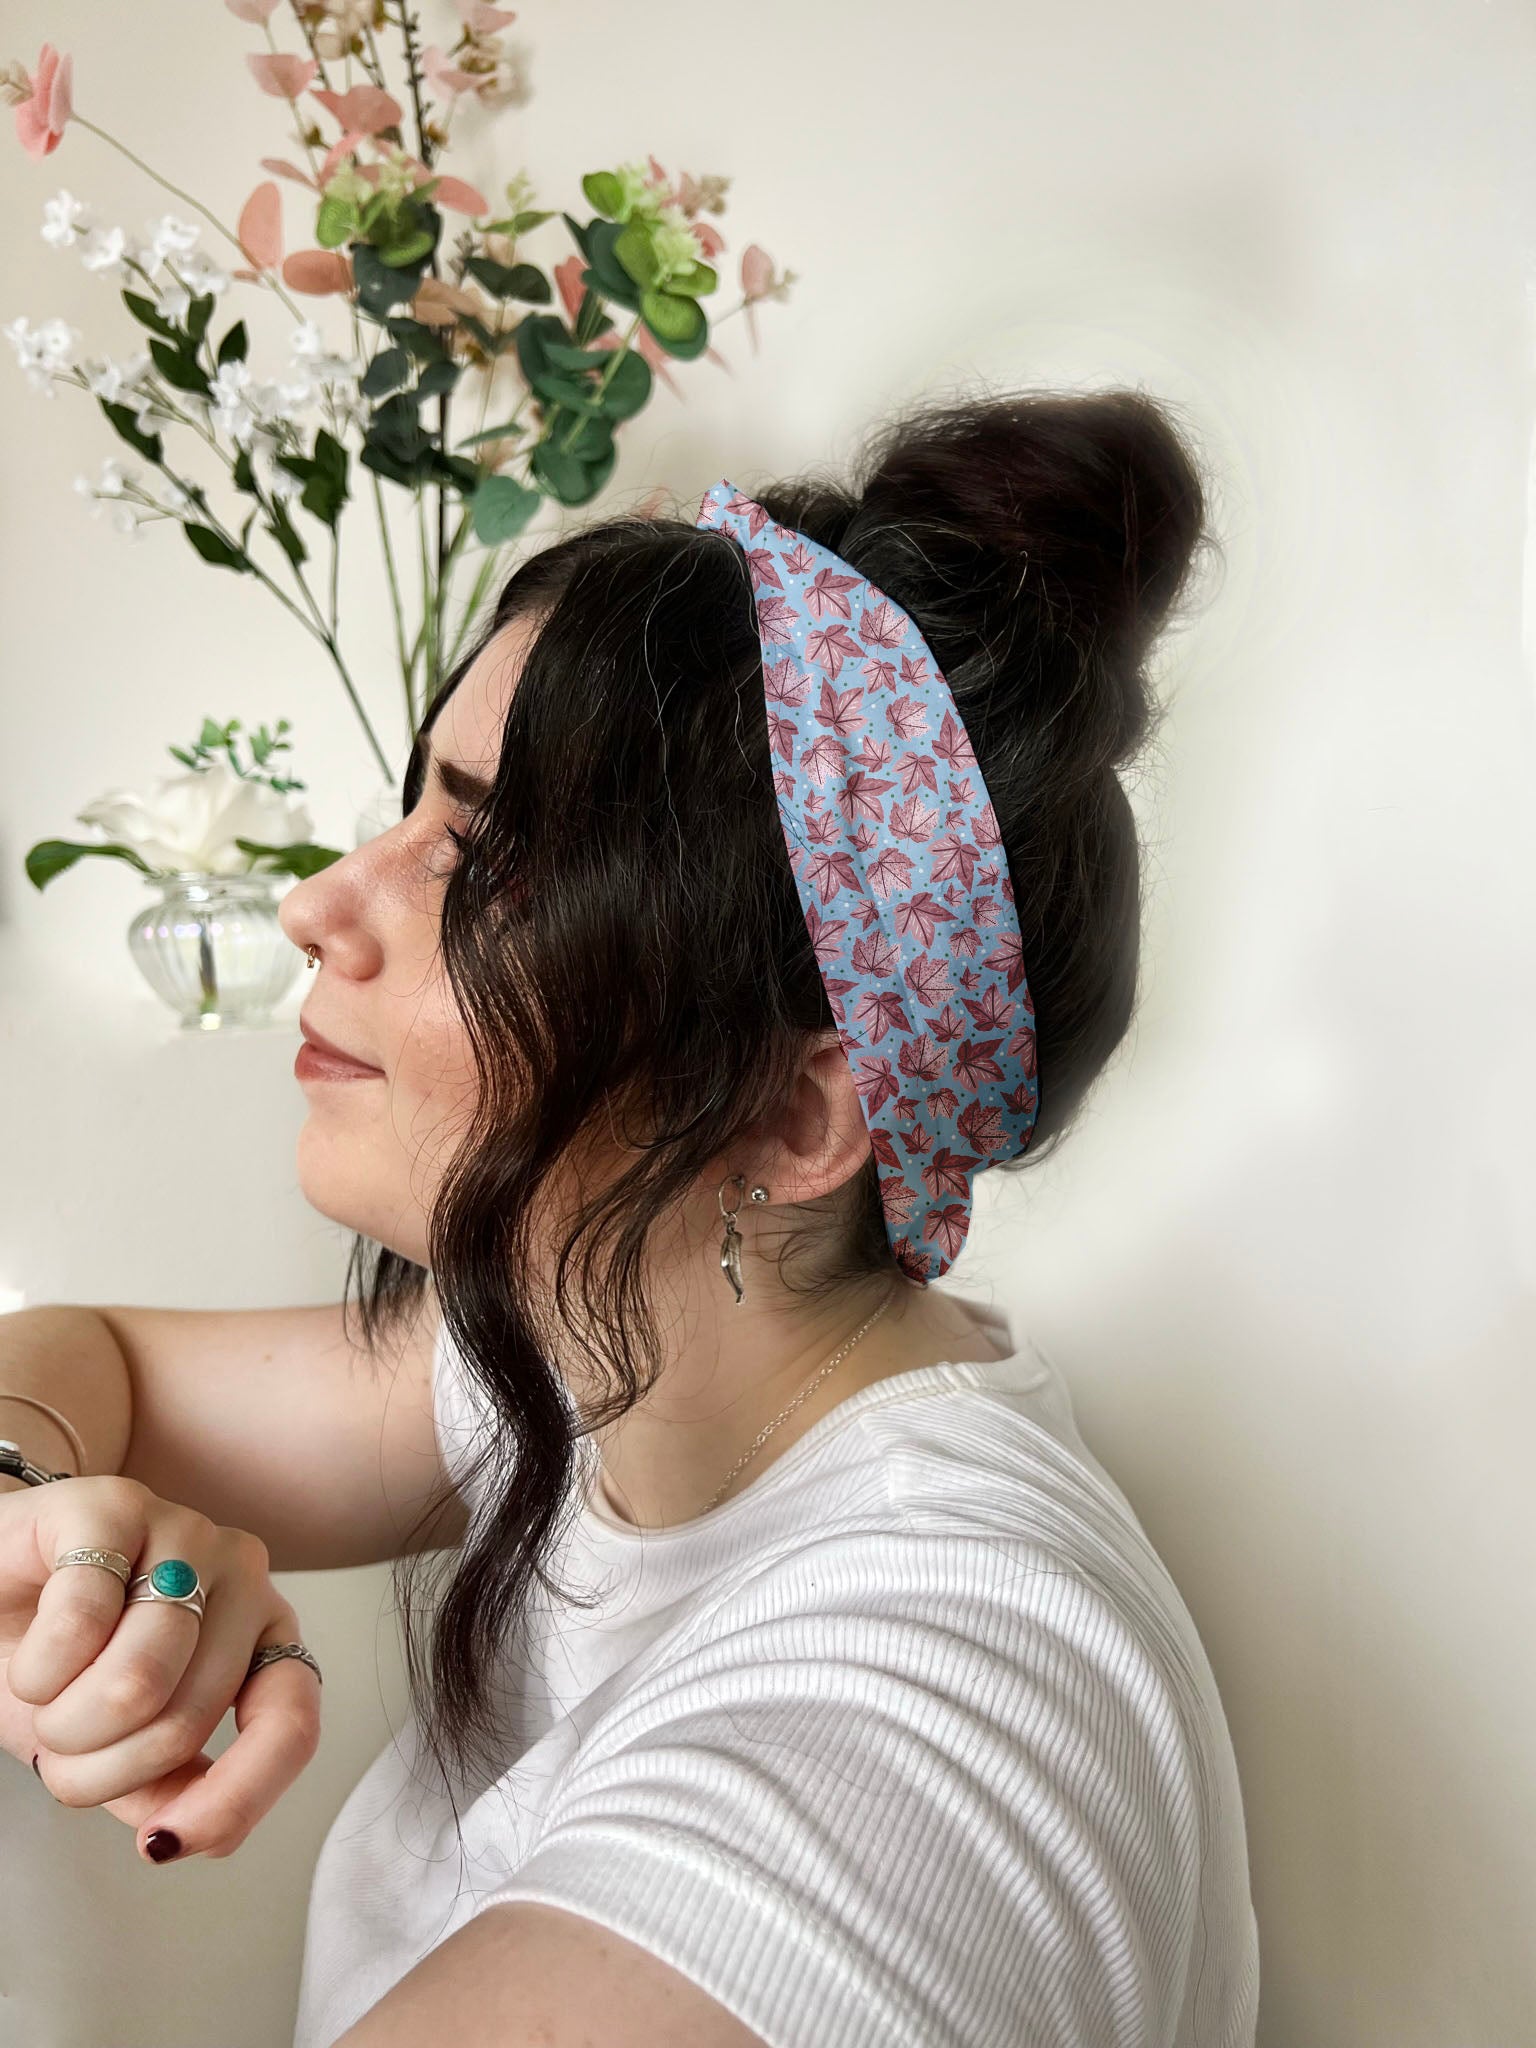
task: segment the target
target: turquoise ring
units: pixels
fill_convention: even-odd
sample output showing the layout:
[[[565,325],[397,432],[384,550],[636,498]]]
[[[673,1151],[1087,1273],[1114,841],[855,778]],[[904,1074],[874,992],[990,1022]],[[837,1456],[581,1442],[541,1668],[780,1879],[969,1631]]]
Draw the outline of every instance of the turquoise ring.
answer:
[[[160,1561],[149,1572],[135,1575],[129,1582],[124,1603],[147,1600],[189,1608],[202,1620],[206,1599],[196,1569],[186,1560],[174,1558]]]

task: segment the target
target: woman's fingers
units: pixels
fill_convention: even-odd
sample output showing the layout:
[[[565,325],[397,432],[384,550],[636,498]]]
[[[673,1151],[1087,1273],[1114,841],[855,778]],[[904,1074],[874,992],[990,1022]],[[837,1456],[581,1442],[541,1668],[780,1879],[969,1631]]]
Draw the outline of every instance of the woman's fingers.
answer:
[[[231,1620],[242,1614],[248,1631],[260,1625],[266,1594],[265,1550],[254,1537],[160,1505],[154,1512],[152,1530],[133,1571],[146,1572],[169,1557],[184,1558],[197,1569],[205,1601],[205,1615],[170,1601],[139,1599],[124,1602],[112,1633],[86,1668],[35,1709],[33,1734],[51,1751],[64,1756],[110,1755],[125,1738],[159,1724],[211,1628],[215,1641],[228,1641]],[[53,1595],[62,1600],[61,1617],[77,1616],[96,1593],[62,1585],[84,1568],[59,1569],[39,1596],[37,1628],[64,1629],[68,1621],[43,1616],[43,1601]],[[201,1746],[202,1737],[166,1758],[162,1769],[182,1760]],[[114,1783],[93,1798],[66,1803],[96,1803],[129,1787]],[[57,1633],[46,1634],[44,1654],[57,1654]]]
[[[112,1640],[93,1666],[33,1718],[41,1777],[61,1804],[82,1807],[102,1805],[164,1778],[167,1773],[198,1757],[243,1685],[257,1637],[273,1616],[276,1596],[269,1583],[237,1570],[212,1576],[203,1622],[185,1611],[168,1613],[160,1603],[144,1602],[128,1607]],[[160,1692],[167,1636],[192,1638],[179,1646],[186,1659],[184,1669]],[[144,1701],[160,1698],[145,1717],[132,1708],[129,1687],[142,1684]],[[116,1702],[109,1734],[95,1740],[103,1702]],[[53,1716],[65,1717],[64,1726],[86,1728],[86,1737],[56,1738]]]
[[[156,1829],[174,1832],[182,1846],[180,1853],[222,1858],[234,1852],[295,1781],[316,1753],[320,1732],[320,1680],[298,1659],[284,1658],[270,1663],[243,1684],[234,1705],[237,1732],[233,1741],[192,1782],[145,1817],[138,1829],[141,1856],[147,1836]],[[299,1640],[297,1617],[285,1602],[278,1619],[264,1630],[248,1654],[265,1645]]]
[[[113,1635],[123,1614],[127,1588],[116,1572],[102,1564],[56,1564],[66,1553],[79,1547],[115,1551],[129,1560],[131,1576],[148,1538],[151,1495],[135,1483],[105,1476],[42,1489],[29,1536],[27,1559],[9,1559],[8,1580],[36,1606],[11,1654],[5,1678],[13,1696],[41,1709],[93,1664]],[[190,1651],[190,1623],[182,1620],[168,1641]],[[168,1695],[185,1664],[185,1658],[168,1674],[161,1700]],[[55,1717],[54,1735],[63,1741],[70,1733],[65,1717]],[[102,1740],[131,1724],[120,1719],[103,1727]],[[140,1718],[155,1710],[151,1703]]]

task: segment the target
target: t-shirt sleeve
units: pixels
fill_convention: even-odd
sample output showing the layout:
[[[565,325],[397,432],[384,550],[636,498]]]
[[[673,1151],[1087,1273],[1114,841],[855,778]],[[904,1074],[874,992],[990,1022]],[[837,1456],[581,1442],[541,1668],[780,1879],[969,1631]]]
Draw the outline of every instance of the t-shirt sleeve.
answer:
[[[555,1791],[540,1834],[519,1870],[480,1902],[542,1901],[603,1923],[688,1976],[776,2048],[983,2048],[1017,2041],[1038,2048],[1164,2048],[1175,2040],[1196,1923],[1201,1852],[1196,1757],[1174,1683],[1091,1579],[1028,1538],[883,1530],[868,1536],[822,1539],[763,1569],[718,1602],[586,1739]]]

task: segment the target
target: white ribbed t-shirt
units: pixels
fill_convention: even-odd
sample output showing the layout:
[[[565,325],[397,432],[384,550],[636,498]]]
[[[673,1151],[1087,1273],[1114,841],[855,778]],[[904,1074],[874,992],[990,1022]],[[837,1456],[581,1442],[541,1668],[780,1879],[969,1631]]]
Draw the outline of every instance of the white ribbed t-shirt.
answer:
[[[366,1771],[331,1826],[313,1874],[295,2048],[327,2048],[432,1949],[488,1905],[525,1899],[563,1907],[626,1936],[700,1985],[775,2048],[1254,2048],[1259,1962],[1239,1780],[1219,1694],[1192,1618],[1123,1494],[1082,1442],[1060,1373],[991,1306],[968,1303],[1011,1350],[1002,1361],[935,1364],[867,1385],[824,1416],[729,1501],[691,1522],[648,1532],[615,1518],[596,1492],[596,1444],[583,1443],[581,1506],[553,1559],[556,1579],[601,1599],[594,1609],[555,1612],[544,1595],[528,1656],[504,1668],[506,1770],[487,1788],[462,1788],[462,1850],[435,1765],[407,1726]],[[434,1402],[442,1454],[459,1484],[485,1413],[446,1334],[434,1360]]]

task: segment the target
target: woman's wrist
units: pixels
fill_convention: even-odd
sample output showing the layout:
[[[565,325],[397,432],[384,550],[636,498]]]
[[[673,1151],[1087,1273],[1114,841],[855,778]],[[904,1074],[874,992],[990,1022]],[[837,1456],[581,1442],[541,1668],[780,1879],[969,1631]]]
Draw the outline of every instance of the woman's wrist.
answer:
[[[10,1394],[0,1388],[0,1438],[15,1443],[32,1462],[50,1471],[67,1470],[72,1474],[78,1473],[80,1464],[77,1444],[72,1442],[69,1430],[38,1406],[32,1398]],[[28,1482],[0,1472],[0,1484],[10,1491]]]

